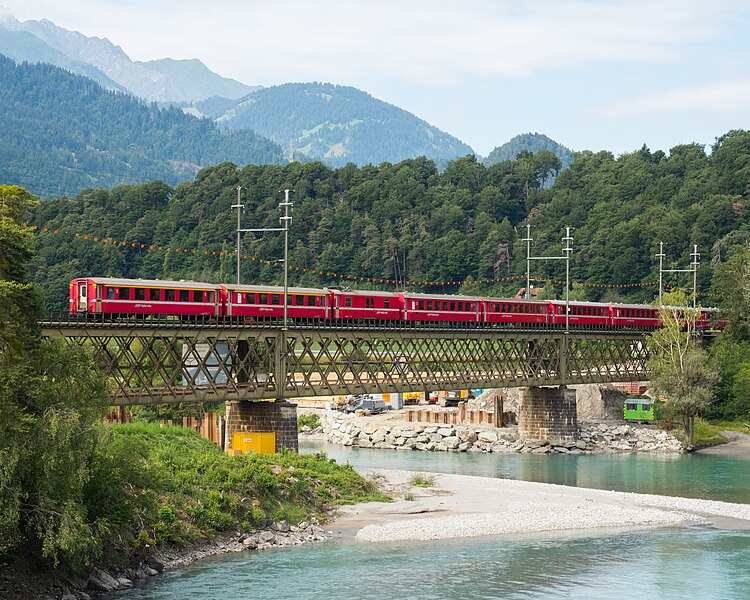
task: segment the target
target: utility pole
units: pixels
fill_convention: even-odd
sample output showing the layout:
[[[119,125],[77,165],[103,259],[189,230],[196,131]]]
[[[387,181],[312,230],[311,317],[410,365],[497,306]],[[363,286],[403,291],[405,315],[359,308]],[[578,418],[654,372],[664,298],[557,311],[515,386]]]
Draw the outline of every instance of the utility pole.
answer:
[[[567,226],[566,229],[566,235],[563,239],[564,245],[563,252],[566,258],[566,334],[569,334],[569,316],[570,312],[569,308],[570,300],[570,255],[572,251],[572,238],[570,234],[571,227]]]
[[[527,262],[526,285],[526,291],[524,295],[526,299],[531,299],[530,283],[531,279],[530,278],[531,251],[531,245],[532,239],[530,233],[530,228],[531,226],[528,222],[526,226],[527,230],[527,234],[525,239],[520,240],[527,243]]]
[[[241,265],[241,214],[244,206],[241,202],[241,190],[242,188],[239,184],[236,189],[237,191],[237,203],[230,208],[237,208],[237,237],[236,260],[236,267],[237,285],[241,283],[240,279]]]
[[[662,296],[662,289],[663,273],[692,273],[693,281],[693,308],[697,308],[697,273],[700,263],[699,261],[700,255],[697,244],[693,244],[693,250],[690,255],[692,261],[689,269],[663,269],[663,260],[666,256],[663,251],[663,242],[660,242],[660,252],[656,255],[659,260],[659,305],[663,307]]]

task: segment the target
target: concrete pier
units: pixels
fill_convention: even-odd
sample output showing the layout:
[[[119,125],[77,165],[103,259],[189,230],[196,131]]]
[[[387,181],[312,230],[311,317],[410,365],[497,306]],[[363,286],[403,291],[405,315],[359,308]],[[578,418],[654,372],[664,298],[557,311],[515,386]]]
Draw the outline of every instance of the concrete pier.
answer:
[[[518,416],[519,438],[524,441],[547,441],[552,444],[577,441],[578,429],[576,405],[576,391],[563,386],[559,387],[533,387],[521,388],[519,401]]]
[[[297,412],[297,405],[289,402],[239,401],[231,401],[226,403],[225,448],[227,452],[232,453],[232,438],[235,431],[246,433],[251,432],[272,432],[276,434],[276,452],[283,448],[298,451]]]

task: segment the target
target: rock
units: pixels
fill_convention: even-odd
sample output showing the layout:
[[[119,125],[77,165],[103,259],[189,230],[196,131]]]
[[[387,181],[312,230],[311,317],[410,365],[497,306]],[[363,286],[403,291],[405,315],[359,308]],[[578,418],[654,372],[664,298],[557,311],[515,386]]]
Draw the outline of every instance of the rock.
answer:
[[[133,582],[129,579],[125,577],[118,577],[117,580],[118,585],[118,589],[127,589],[133,587]]]
[[[412,430],[406,429],[401,431],[401,436],[403,438],[413,438],[417,437],[418,433]]]
[[[443,436],[438,433],[434,433],[429,436],[431,442],[437,443],[441,443],[443,439],[444,436]]]
[[[152,556],[149,556],[145,561],[148,566],[160,573],[164,570],[165,566],[164,564]]]
[[[428,435],[437,433],[439,427],[435,426],[429,426],[424,428],[424,434]]]
[[[415,438],[417,442],[418,443],[423,444],[429,441],[429,436],[422,434]]]
[[[102,592],[107,593],[118,589],[119,585],[117,580],[109,574],[99,569],[94,569],[89,577],[86,588],[96,592]]]
[[[454,436],[450,436],[443,439],[443,444],[449,449],[455,449],[459,447],[460,441],[458,437]]]
[[[284,533],[288,533],[290,530],[290,525],[284,520],[282,520],[275,524],[273,528],[277,531]]]
[[[459,444],[457,449],[461,452],[465,452],[471,449],[472,447],[472,442],[466,441],[463,442]]]
[[[265,543],[270,544],[276,542],[276,535],[271,531],[265,530],[260,533],[259,538],[259,543]]]
[[[585,441],[578,439],[575,443],[575,448],[582,450],[586,450],[587,446]]]
[[[438,429],[437,434],[438,434],[442,437],[449,437],[454,435],[454,428],[452,427],[446,427]]]
[[[459,430],[457,433],[458,437],[461,442],[468,442],[472,445],[478,438],[477,434],[473,431],[469,430]]]
[[[494,432],[483,432],[479,434],[478,439],[481,441],[491,443],[497,442],[498,440],[497,434]]]
[[[257,549],[258,545],[255,539],[249,537],[242,541],[242,543],[243,547],[250,550],[254,550]]]

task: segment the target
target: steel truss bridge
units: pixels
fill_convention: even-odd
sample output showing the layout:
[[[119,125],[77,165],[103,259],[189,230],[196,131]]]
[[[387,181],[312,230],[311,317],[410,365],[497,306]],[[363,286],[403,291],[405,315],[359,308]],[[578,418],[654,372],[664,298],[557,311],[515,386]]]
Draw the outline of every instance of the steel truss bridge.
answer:
[[[193,322],[136,320],[102,322],[68,315],[40,321],[43,335],[90,348],[94,359],[111,380],[113,405],[240,400],[270,400],[329,395],[551,385],[646,380],[648,355],[642,331],[564,331],[543,329],[503,329],[464,325],[460,327],[397,325],[291,325],[285,332],[279,324],[219,324],[208,321]]]

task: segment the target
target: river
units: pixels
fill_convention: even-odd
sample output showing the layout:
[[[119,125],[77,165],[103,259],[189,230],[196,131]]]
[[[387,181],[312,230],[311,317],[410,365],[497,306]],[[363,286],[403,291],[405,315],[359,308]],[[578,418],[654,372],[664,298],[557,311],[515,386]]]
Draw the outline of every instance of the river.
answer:
[[[564,532],[432,542],[369,544],[346,538],[296,548],[216,557],[139,583],[138,587],[111,596],[120,599],[208,599],[258,597],[281,599],[337,599],[540,598],[585,600],[627,598],[747,599],[750,595],[750,533],[705,527],[635,531]],[[618,455],[568,456],[560,455],[435,453],[343,448],[316,442],[302,442],[301,452],[325,451],[329,457],[360,467],[394,468],[508,478],[549,483],[750,503],[750,461],[711,456]]]

